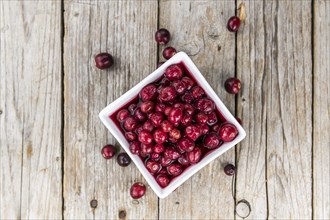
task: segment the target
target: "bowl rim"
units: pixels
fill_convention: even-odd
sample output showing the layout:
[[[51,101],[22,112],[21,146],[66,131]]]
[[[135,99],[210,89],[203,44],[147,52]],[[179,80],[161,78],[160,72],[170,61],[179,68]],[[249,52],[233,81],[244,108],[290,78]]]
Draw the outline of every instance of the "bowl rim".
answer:
[[[188,179],[212,161],[244,139],[246,135],[245,131],[239,123],[223,103],[187,54],[183,52],[179,52],[150,74],[136,85],[129,90],[107,106],[99,113],[99,117],[104,125],[105,125],[126,152],[130,157],[144,177],[150,186],[157,195],[161,199],[166,197]],[[132,154],[129,149],[129,143],[116,125],[109,116],[120,109],[138,95],[141,89],[145,86],[155,81],[161,77],[167,67],[173,64],[179,63],[182,62],[198,82],[199,86],[201,86],[209,97],[214,101],[216,107],[227,121],[235,125],[238,130],[239,134],[233,141],[224,143],[218,148],[212,151],[205,156],[203,158],[200,162],[185,169],[184,172],[172,180],[168,186],[164,188],[160,187],[153,176],[147,170],[139,156]]]

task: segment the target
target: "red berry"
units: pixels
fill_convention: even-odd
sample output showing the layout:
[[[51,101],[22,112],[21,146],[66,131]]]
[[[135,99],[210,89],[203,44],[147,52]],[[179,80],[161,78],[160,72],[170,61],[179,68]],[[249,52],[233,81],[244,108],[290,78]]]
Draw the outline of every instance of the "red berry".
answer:
[[[153,153],[153,149],[154,145],[152,144],[141,144],[141,154],[143,154],[147,155]]]
[[[173,124],[168,121],[169,120],[165,120],[161,123],[161,127],[164,132],[170,132],[173,128]]]
[[[153,150],[154,152],[159,154],[162,153],[165,149],[164,145],[162,144],[156,144],[153,148]]]
[[[180,157],[180,153],[173,147],[167,147],[164,152],[164,157],[166,158],[170,158],[171,160],[175,160],[179,158]]]
[[[159,127],[164,119],[164,115],[160,112],[155,112],[157,113],[153,113],[149,116],[151,117],[149,118],[152,123],[155,127]]]
[[[206,123],[208,120],[208,116],[205,114],[201,112],[199,112],[199,113],[195,115],[195,119],[197,123],[202,124],[206,124]]]
[[[223,140],[224,142],[228,142],[233,140],[237,136],[238,132],[237,128],[232,124],[230,123],[225,123],[222,125],[221,126],[219,130],[219,134],[222,141]]]
[[[170,180],[167,176],[163,174],[159,174],[156,178],[156,180],[159,185],[164,188],[165,187],[169,185],[170,181]]]
[[[160,92],[159,96],[160,100],[165,101],[163,102],[168,102],[172,101],[176,98],[177,94],[175,89],[173,88],[175,87],[169,86],[168,87],[164,87]]]
[[[175,89],[177,93],[178,94],[180,95],[184,93],[187,89],[187,87],[185,83],[181,80],[175,80],[172,84],[172,85]]]
[[[190,114],[188,115],[193,115],[195,111],[195,109],[192,105],[188,104],[185,104],[185,113]]]
[[[199,124],[195,126],[200,129],[202,133],[203,134],[207,134],[209,131],[209,126],[206,124]]]
[[[198,99],[204,96],[205,94],[204,90],[199,86],[196,86],[191,89],[192,95],[195,99]]]
[[[166,68],[164,75],[171,81],[178,80],[182,78],[183,74],[183,69],[177,64],[173,64]]]
[[[198,100],[197,101],[195,104],[196,109],[197,109],[207,114],[214,110],[214,102],[208,98],[202,98]]]
[[[126,130],[128,131],[132,131],[136,129],[138,124],[137,120],[133,117],[131,116],[129,117],[125,120],[123,125]]]
[[[172,163],[174,161],[170,158],[164,157],[162,157],[161,156],[160,161],[161,166],[166,167]]]
[[[171,137],[172,138],[176,140],[179,140],[181,137],[181,133],[179,129],[175,128],[173,129],[172,129],[169,133],[170,138],[169,137],[169,141]],[[174,142],[176,142],[175,140]]]
[[[184,154],[183,154],[178,158],[178,162],[182,165],[184,166],[188,166],[190,163],[188,159],[187,153]]]
[[[141,108],[137,108],[134,112],[134,116],[135,118],[136,119],[141,122],[143,122],[147,120],[147,114],[141,111]]]
[[[178,124],[177,123],[181,122],[181,121],[183,114],[182,110],[178,108],[173,108],[168,117],[169,122],[170,122],[174,124]]]
[[[157,144],[161,144],[164,143],[167,139],[167,133],[160,129],[156,129],[153,133],[153,136],[154,140]]]
[[[181,123],[183,126],[187,126],[191,124],[192,122],[192,116],[188,114],[185,114],[182,116]]]
[[[163,51],[163,56],[165,59],[169,59],[176,54],[176,49],[172,47],[166,47]]]
[[[194,81],[190,78],[186,76],[183,76],[181,80],[186,84],[187,88],[187,90],[189,90],[195,85]]]
[[[141,131],[138,137],[139,141],[142,143],[147,145],[148,144],[152,143],[153,139],[153,138],[152,134],[148,132],[143,130],[144,131]]]
[[[130,114],[128,110],[127,109],[124,109],[120,110],[117,114],[116,118],[118,122],[122,122],[123,121],[128,117],[130,116]]]
[[[200,148],[199,147],[195,147],[191,152],[187,153],[187,157],[189,161],[191,164],[195,164],[199,162],[202,156],[202,152]]]
[[[111,67],[114,63],[112,55],[108,53],[100,53],[95,56],[95,64],[98,69],[105,69]]]
[[[157,162],[152,160],[147,160],[146,163],[146,167],[150,173],[156,173],[160,170],[161,166],[160,163]]]
[[[241,85],[241,83],[239,79],[233,77],[231,78],[230,78],[226,80],[224,85],[227,92],[232,94],[236,94],[240,91]]]
[[[151,101],[144,101],[146,102],[142,102],[140,106],[141,111],[144,113],[151,113],[154,109],[155,108],[155,104]]]
[[[140,98],[142,99],[142,101],[152,100],[156,99],[157,95],[157,89],[156,85],[152,84],[150,84],[146,86],[141,90],[140,94]]]
[[[211,149],[213,149],[219,146],[219,145],[221,141],[219,135],[215,133],[211,133],[207,134],[204,138],[204,142],[203,140],[204,146],[205,147]]]
[[[167,44],[170,40],[170,33],[167,29],[163,28],[159,29],[155,34],[155,39],[158,44],[162,45]]]
[[[234,175],[236,170],[234,165],[230,164],[227,164],[224,168],[224,170],[225,174],[229,176],[233,176]]]
[[[132,143],[131,141],[129,148],[132,154],[139,155],[140,155],[141,149],[141,145],[139,141],[133,141]]]
[[[158,161],[160,158],[160,154],[153,152],[155,153],[151,153],[150,158],[155,161]]]
[[[161,112],[164,113],[166,106],[165,104],[157,104],[155,108],[156,113],[157,112]]]
[[[131,162],[131,159],[127,153],[120,153],[117,157],[117,162],[120,166],[124,167],[128,166]]]
[[[148,120],[145,122],[144,123],[142,127],[143,129],[149,132],[152,132],[154,129],[155,128],[153,124],[150,120]]]
[[[115,155],[116,151],[115,147],[114,146],[109,144],[110,145],[106,145],[102,148],[101,152],[102,156],[106,159],[110,159]]]
[[[181,100],[186,103],[188,103],[188,104],[193,102],[194,99],[191,93],[192,92],[187,92],[181,96]]]
[[[125,136],[127,141],[133,141],[137,139],[137,135],[133,132],[129,131],[130,132],[125,132]]]
[[[239,17],[235,16],[231,16],[233,17],[229,18],[227,25],[228,30],[232,32],[234,32],[238,31],[240,25],[240,21]]]
[[[193,141],[188,138],[184,137],[181,139],[180,140],[178,144],[181,147],[179,148],[186,152],[190,152],[194,149],[195,145],[194,141]]]
[[[183,170],[181,165],[178,163],[173,163],[167,167],[167,170],[169,174],[173,176],[177,176],[181,174]]]
[[[196,126],[194,125],[190,125],[186,127],[185,130],[185,135],[192,140],[195,141],[202,135],[202,131]]]
[[[138,199],[142,197],[145,193],[146,191],[146,187],[143,183],[137,182],[138,183],[134,183],[131,187],[130,190],[130,194],[133,199]]]
[[[212,125],[213,125],[218,122],[217,114],[213,111],[211,112],[207,115],[208,117],[207,124],[211,126]]]

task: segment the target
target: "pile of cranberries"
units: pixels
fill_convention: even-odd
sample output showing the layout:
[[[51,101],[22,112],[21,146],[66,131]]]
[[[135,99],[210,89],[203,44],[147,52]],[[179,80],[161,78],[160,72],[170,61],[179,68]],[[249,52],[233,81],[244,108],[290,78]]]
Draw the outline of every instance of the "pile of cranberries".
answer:
[[[167,67],[162,78],[156,82],[145,86],[140,92],[138,97],[110,117],[118,122],[119,127],[130,144],[129,148],[132,154],[138,155],[144,162],[146,168],[153,175],[160,186],[165,188],[170,183],[172,179],[178,176],[188,167],[199,162],[207,153],[221,146],[223,142],[231,142],[238,134],[236,127],[232,124],[227,122],[216,109],[214,103],[192,77],[183,64],[179,63]]]

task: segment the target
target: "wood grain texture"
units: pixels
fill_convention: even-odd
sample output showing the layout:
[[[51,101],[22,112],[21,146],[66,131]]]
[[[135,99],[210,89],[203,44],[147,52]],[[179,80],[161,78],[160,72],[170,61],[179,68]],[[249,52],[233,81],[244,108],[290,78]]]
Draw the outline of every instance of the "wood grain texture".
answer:
[[[235,1],[184,1],[160,1],[160,16],[159,26],[166,28],[171,32],[172,39],[169,45],[174,46],[177,50],[186,52],[192,59],[210,84],[233,114],[235,110],[235,96],[229,94],[224,90],[223,85],[224,81],[229,77],[235,75],[235,35],[226,30],[226,24],[227,20],[235,11]],[[234,219],[234,200],[232,197],[231,182],[231,178],[226,176],[223,171],[223,167],[227,162],[235,163],[235,150],[231,149],[203,169],[188,180],[167,198],[160,200],[159,212],[159,219]],[[160,47],[160,57],[163,47]]]
[[[238,101],[238,112],[247,124],[249,136],[242,144],[247,146],[241,148],[238,155],[239,172],[237,182],[237,200],[244,198],[252,204],[252,210],[251,219],[262,218],[266,217],[284,219],[310,219],[312,211],[311,151],[312,147],[312,104],[311,13],[311,1],[253,1],[248,4],[248,21],[238,35],[238,48],[237,61],[238,75],[245,84],[242,94],[243,98]]]
[[[48,2],[42,1],[25,2],[21,1],[0,1],[0,77],[1,81],[0,92],[0,150],[0,219],[47,219],[51,218],[58,219],[62,217],[62,187],[61,164],[61,26],[61,6],[59,1]]]
[[[330,37],[330,18],[329,14],[330,8],[330,1],[314,1],[314,72],[314,119],[313,123],[314,131],[313,164],[313,207],[314,209],[313,214],[314,219],[330,219],[330,45],[329,41]]]
[[[123,168],[118,165],[115,158],[107,161],[102,158],[100,151],[104,144],[116,142],[98,118],[98,113],[106,106],[140,81],[155,69],[157,61],[157,46],[154,40],[154,32],[157,28],[157,1],[75,1],[65,1],[65,27],[64,50],[65,88],[65,161],[64,198],[65,206],[64,217],[68,219],[119,219],[118,212],[125,209],[127,219],[143,218],[148,219],[156,219],[158,215],[158,198],[149,187],[145,197],[141,198],[138,204],[134,203],[129,194],[130,186],[136,181],[146,182],[133,163],[129,167]],[[114,56],[115,64],[111,69],[102,71],[95,69],[93,55],[105,51],[110,53]],[[92,209],[89,202],[94,199],[98,202],[97,208]]]

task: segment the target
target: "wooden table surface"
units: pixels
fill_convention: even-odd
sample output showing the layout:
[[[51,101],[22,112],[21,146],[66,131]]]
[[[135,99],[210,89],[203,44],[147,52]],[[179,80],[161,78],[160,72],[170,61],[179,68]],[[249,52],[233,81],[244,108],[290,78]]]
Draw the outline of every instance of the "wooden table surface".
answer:
[[[227,19],[233,15],[240,2],[233,0],[136,0],[132,1],[120,0],[38,0],[0,0],[0,214],[0,219],[221,219],[241,219],[235,212],[236,203],[246,200],[250,204],[251,212],[247,219],[330,219],[330,15],[330,0],[263,0],[245,1],[247,18],[236,35],[226,30]],[[167,198],[160,200],[148,186],[146,196],[136,202],[130,198],[129,191],[130,185],[136,181],[146,182],[133,163],[127,168],[118,167],[115,159],[106,161],[100,154],[102,146],[116,141],[99,120],[98,113],[106,106],[153,71],[161,57],[162,46],[158,47],[154,40],[154,32],[161,27],[169,29],[173,37],[170,44],[180,51],[185,51],[193,60],[232,113],[241,118],[248,135],[242,143],[225,153],[187,181]],[[115,58],[115,66],[109,70],[101,71],[94,68],[93,55],[104,51],[112,53]],[[235,75],[242,81],[243,87],[237,96],[226,93],[223,86],[224,80]],[[238,167],[232,195],[232,179],[222,172],[225,163],[234,163]],[[242,211],[240,202],[238,212],[246,212],[247,205]]]

